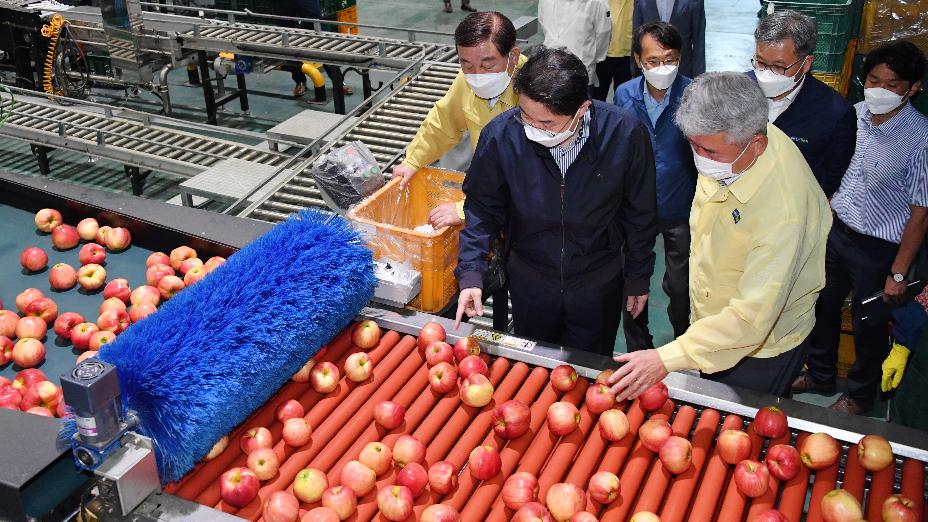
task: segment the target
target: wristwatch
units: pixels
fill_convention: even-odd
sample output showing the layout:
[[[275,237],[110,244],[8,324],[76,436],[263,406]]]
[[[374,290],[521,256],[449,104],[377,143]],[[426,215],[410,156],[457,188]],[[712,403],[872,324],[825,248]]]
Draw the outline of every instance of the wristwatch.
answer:
[[[904,274],[900,273],[891,272],[890,275],[895,282],[900,283],[904,282],[905,278]]]

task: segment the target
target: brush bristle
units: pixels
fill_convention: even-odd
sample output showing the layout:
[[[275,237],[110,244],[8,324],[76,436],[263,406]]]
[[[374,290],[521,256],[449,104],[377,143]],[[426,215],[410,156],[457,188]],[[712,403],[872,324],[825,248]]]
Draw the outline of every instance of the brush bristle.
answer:
[[[324,214],[306,211],[279,225],[229,258],[228,262],[163,305],[159,312],[136,324],[100,350],[99,358],[117,367],[124,408],[135,410],[141,422],[139,431],[153,439],[163,484],[182,478],[211,448],[216,441],[243,421],[288,380],[314,353],[346,326],[373,295],[372,254],[343,220],[324,225]]]

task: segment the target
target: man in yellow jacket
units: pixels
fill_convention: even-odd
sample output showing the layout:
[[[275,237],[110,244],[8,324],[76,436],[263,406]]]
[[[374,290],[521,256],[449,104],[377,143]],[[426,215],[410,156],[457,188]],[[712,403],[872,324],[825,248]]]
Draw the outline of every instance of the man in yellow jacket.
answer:
[[[438,160],[461,141],[465,131],[470,133],[471,149],[475,149],[482,129],[494,117],[518,105],[518,96],[513,92],[512,78],[527,59],[516,46],[516,29],[508,18],[497,12],[479,12],[468,15],[456,28],[455,39],[461,70],[446,95],[435,104],[421,125],[415,137],[408,147],[404,161],[393,169],[393,176],[403,178],[402,185],[406,184],[418,170]],[[434,227],[453,226],[463,223],[463,202],[442,204],[431,211],[429,221]]]
[[[815,318],[814,307],[825,280],[825,246],[832,219],[828,203],[802,154],[786,134],[767,122],[767,100],[752,79],[740,73],[706,73],[697,78],[684,92],[675,119],[692,147],[699,177],[690,217],[691,238],[690,271],[691,326],[679,338],[658,348],[625,354],[615,360],[624,363],[609,379],[620,400],[635,397],[673,370],[699,370],[705,379],[785,397],[803,364]]]

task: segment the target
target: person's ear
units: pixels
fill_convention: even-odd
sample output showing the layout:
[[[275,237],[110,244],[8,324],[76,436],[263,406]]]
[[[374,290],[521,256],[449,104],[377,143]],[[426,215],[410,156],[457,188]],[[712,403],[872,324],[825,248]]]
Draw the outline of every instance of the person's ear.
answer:
[[[804,59],[803,64],[801,68],[804,75],[810,72],[812,68],[814,61],[814,56],[810,54]]]
[[[922,81],[920,80],[911,85],[908,95],[909,97],[910,98],[916,95],[921,89],[922,85]]]

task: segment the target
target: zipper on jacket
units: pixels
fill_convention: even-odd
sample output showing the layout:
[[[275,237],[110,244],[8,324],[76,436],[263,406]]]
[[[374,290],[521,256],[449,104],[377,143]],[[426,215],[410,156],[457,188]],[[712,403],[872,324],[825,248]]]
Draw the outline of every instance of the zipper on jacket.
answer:
[[[561,226],[562,238],[560,254],[561,259],[560,262],[560,293],[564,294],[564,275],[565,253],[566,236],[565,223],[565,215],[564,217],[565,208],[566,173],[563,173],[561,181],[560,190],[561,203],[560,208]]]

